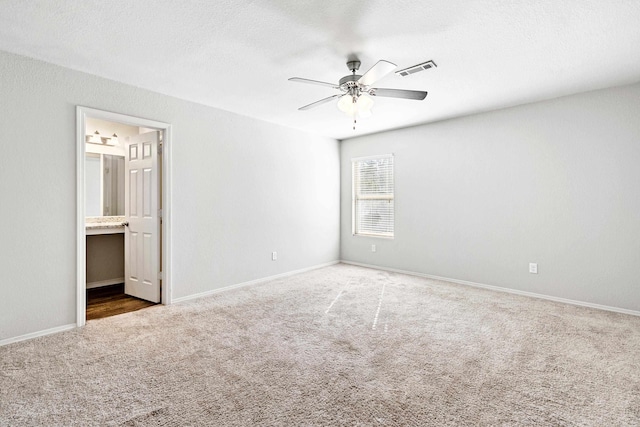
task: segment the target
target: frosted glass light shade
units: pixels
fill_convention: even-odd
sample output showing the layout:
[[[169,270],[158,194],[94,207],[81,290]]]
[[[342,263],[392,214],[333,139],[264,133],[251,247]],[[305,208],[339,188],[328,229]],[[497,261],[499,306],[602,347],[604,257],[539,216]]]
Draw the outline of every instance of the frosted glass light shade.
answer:
[[[348,115],[352,116],[357,112],[356,104],[352,96],[346,95],[340,98],[337,104],[338,108],[342,111]]]
[[[363,94],[358,98],[357,103],[357,107],[358,111],[361,115],[367,113],[371,114],[370,113],[372,107],[374,103],[373,99],[369,96],[365,94]]]
[[[352,117],[358,116],[361,117],[369,117],[371,114],[371,109],[373,105],[374,101],[369,95],[362,94],[355,99],[355,103],[353,97],[348,95],[342,96],[339,100],[337,105],[339,109],[348,115]]]

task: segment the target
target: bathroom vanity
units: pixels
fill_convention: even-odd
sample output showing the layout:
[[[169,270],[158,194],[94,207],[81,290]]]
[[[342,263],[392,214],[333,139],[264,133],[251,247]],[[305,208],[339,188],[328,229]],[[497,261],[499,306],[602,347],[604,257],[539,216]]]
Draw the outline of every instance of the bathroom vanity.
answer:
[[[86,235],[88,236],[92,235],[115,234],[120,233],[124,233],[124,216],[103,216],[99,217],[86,217],[85,220]]]
[[[124,283],[124,233],[125,229],[123,216],[114,216],[110,217],[87,217],[85,221],[86,233],[86,277],[87,289]]]

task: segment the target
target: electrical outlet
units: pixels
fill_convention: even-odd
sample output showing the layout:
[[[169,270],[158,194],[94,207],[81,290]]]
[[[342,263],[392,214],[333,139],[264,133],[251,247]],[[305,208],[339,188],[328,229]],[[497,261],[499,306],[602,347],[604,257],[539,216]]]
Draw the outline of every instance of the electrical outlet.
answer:
[[[272,260],[275,261],[277,260],[277,252],[272,252]]]
[[[537,263],[529,263],[529,273],[534,274],[538,274],[538,267]]]
[[[371,250],[372,252],[376,252],[376,245],[374,244],[371,245]]]

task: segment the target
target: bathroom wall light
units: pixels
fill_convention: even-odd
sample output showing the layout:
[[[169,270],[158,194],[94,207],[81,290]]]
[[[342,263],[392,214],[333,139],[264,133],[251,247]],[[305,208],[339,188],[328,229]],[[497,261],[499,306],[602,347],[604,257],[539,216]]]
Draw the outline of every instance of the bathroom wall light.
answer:
[[[96,144],[102,144],[102,139],[99,132],[96,130],[93,134],[89,135],[86,136],[86,142]]]
[[[85,139],[87,143],[112,146],[119,146],[119,137],[115,132],[111,137],[103,136],[96,130],[93,134],[87,135]]]

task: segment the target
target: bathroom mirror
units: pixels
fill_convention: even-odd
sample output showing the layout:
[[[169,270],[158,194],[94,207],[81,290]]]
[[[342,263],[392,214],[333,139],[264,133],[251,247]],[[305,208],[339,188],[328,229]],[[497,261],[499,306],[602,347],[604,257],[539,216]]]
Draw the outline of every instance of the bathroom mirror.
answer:
[[[124,176],[125,172],[124,167],[124,157],[115,155],[103,154],[87,153],[85,161],[86,187],[86,216],[120,216],[124,215]]]

